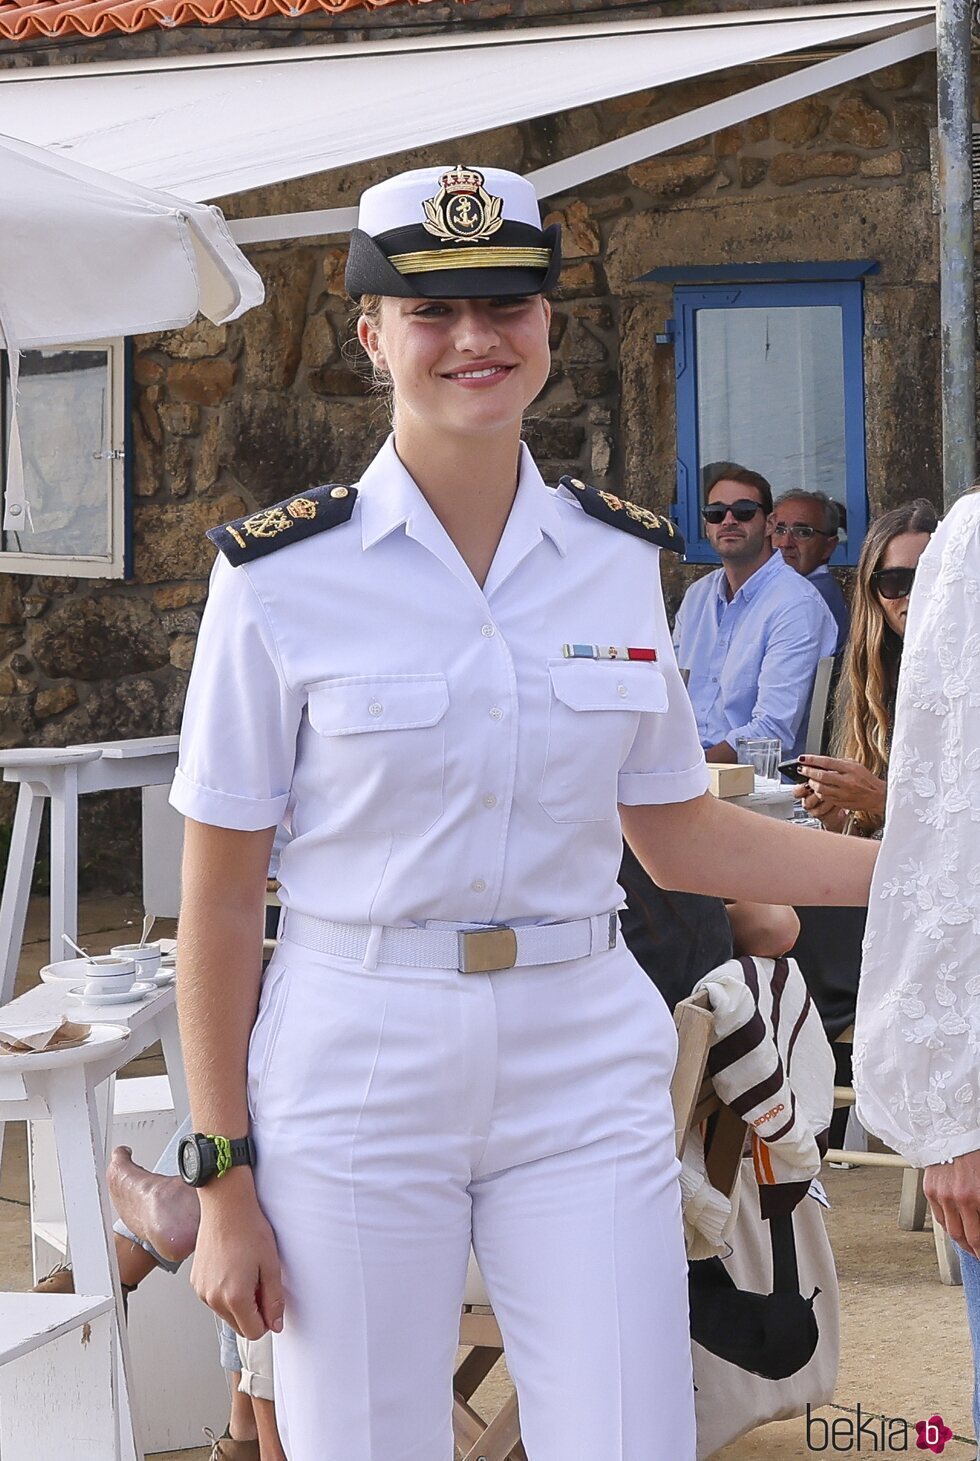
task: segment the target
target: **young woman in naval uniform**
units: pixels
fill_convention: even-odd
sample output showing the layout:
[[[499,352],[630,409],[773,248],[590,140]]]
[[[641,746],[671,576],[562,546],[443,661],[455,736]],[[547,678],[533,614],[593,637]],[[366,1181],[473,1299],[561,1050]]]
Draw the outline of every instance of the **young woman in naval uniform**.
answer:
[[[178,1002],[197,1134],[182,1153],[185,1175],[200,1184],[201,1224],[193,1275],[198,1293],[246,1338],[274,1330],[278,1418],[289,1461],[452,1461],[451,1374],[471,1242],[502,1328],[530,1461],[692,1461],[695,1448],[687,1289],[669,1087],[677,1042],[668,1009],[618,937],[620,826],[659,885],[780,904],[865,902],[876,848],[746,814],[712,798],[692,713],[675,664],[658,577],[659,551],[683,548],[672,524],[572,480],[546,487],[521,437],[522,418],[549,378],[547,293],[559,271],[558,229],[543,230],[532,185],[507,171],[458,167],[407,172],[366,191],[352,240],[347,288],[361,304],[358,339],[393,391],[394,432],[356,485],[316,487],[211,533],[219,549],[191,681],[173,802],[187,820]],[[260,991],[263,897],[273,830],[285,818],[292,832],[280,866],[285,926]]]

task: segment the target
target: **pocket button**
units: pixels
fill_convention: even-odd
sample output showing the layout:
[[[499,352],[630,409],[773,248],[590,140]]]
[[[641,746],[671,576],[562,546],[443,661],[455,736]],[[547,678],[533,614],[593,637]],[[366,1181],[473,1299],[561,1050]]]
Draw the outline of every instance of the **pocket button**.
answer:
[[[377,717],[383,713],[383,706],[379,701],[374,701],[369,706],[369,712],[372,716]]]

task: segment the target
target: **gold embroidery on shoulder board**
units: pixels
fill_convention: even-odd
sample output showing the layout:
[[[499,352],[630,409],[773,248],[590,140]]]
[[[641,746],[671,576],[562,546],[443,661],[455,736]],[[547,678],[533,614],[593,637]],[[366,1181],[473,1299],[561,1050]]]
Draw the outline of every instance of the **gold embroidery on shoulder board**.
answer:
[[[673,526],[670,522],[656,515],[644,508],[631,502],[625,504],[627,515],[632,519],[647,528],[652,529],[665,528],[672,536],[674,531]]]
[[[674,533],[673,525],[669,520],[663,519],[645,508],[629,501],[625,501],[600,489],[596,489],[598,494],[610,509],[614,511],[625,511],[630,518],[645,528],[652,529],[664,528],[672,537]]]
[[[241,548],[245,549],[247,545],[246,541],[234,527],[228,526],[227,530],[230,536],[232,536]]]
[[[312,500],[307,498],[299,497],[287,504],[286,511],[291,518],[311,520],[317,516],[317,504]]]
[[[283,509],[275,507],[253,515],[246,519],[241,525],[242,532],[252,537],[261,538],[272,538],[292,527],[292,521]]]

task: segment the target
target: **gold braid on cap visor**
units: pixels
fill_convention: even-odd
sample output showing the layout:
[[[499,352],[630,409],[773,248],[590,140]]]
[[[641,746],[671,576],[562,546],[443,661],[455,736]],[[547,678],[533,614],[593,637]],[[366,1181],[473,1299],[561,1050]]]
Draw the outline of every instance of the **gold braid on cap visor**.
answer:
[[[403,275],[458,269],[507,267],[516,268],[547,269],[551,261],[552,251],[548,247],[477,246],[394,254],[389,257],[389,263]]]

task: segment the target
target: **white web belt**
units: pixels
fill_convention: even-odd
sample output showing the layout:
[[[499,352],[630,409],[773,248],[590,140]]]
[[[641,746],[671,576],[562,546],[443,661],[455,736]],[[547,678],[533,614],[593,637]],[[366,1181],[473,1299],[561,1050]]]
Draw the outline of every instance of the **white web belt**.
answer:
[[[363,962],[368,955],[370,968],[379,963],[419,969],[456,969],[463,973],[481,973],[566,962],[615,948],[618,930],[618,915],[614,912],[566,922],[515,927],[499,926],[468,930],[376,926],[323,920],[287,910],[283,918],[281,936],[316,952]]]

